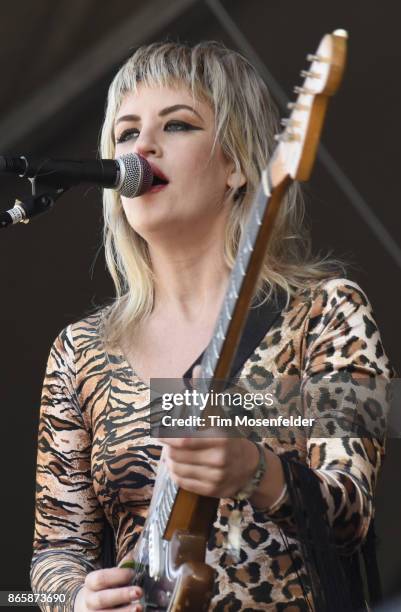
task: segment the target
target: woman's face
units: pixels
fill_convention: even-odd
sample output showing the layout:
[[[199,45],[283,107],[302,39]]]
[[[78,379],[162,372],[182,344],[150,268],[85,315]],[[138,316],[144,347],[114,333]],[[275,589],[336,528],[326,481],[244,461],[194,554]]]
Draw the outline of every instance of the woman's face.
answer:
[[[130,199],[122,197],[122,203],[129,223],[146,241],[159,234],[195,233],[203,228],[209,227],[227,213],[230,203],[226,197],[227,191],[232,187],[236,188],[241,184],[238,175],[234,170],[234,164],[226,159],[219,144],[213,148],[215,135],[214,114],[207,101],[194,100],[187,87],[151,87],[140,85],[137,92],[125,94],[115,122],[116,157],[132,152],[144,156],[152,167],[154,174],[166,180],[165,184],[155,186],[142,196]]]

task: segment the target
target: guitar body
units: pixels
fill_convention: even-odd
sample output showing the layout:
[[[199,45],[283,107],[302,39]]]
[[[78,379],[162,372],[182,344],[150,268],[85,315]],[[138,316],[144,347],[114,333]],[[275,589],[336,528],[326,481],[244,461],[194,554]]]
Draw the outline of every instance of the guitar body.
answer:
[[[212,594],[214,578],[214,570],[204,562],[204,553],[205,541],[199,536],[188,533],[182,533],[176,532],[173,542],[163,542],[163,563],[159,575],[151,577],[149,569],[145,567],[142,576],[138,576],[136,583],[144,589],[143,603],[145,610],[154,610],[158,612],[166,611],[171,612],[185,611],[204,612],[208,610]]]
[[[161,458],[149,512],[144,528],[134,550],[133,557],[122,562],[119,566],[133,568],[135,572],[133,583],[141,587],[145,593],[141,602],[145,610],[176,612],[183,611],[204,612],[208,610],[212,595],[215,571],[204,562],[211,524],[216,513],[218,499],[203,497],[201,505],[195,503],[199,497],[183,490],[178,490],[168,476],[163,459]],[[167,530],[165,521],[171,511],[169,503],[181,510],[173,523],[170,519]]]

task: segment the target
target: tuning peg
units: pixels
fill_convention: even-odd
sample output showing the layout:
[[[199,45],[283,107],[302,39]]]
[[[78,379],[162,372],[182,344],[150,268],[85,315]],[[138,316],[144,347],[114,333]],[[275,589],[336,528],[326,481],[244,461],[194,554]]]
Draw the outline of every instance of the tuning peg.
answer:
[[[283,132],[274,136],[274,140],[279,142],[283,142],[300,141],[301,139],[299,134],[291,131],[287,130]]]
[[[312,78],[317,79],[321,78],[321,75],[315,72],[310,71],[306,70],[301,70],[300,75],[305,78]]]
[[[302,86],[295,86],[294,88],[294,92],[298,94],[313,95],[314,95],[314,92],[311,90]]]
[[[298,127],[300,124],[300,122],[290,118],[282,118],[280,121],[281,125],[291,127]]]
[[[319,55],[313,54],[308,54],[306,57],[307,61],[311,62],[330,63],[330,59]]]
[[[309,106],[304,105],[297,102],[288,102],[287,104],[287,108],[291,110],[303,111],[307,111],[309,110]]]

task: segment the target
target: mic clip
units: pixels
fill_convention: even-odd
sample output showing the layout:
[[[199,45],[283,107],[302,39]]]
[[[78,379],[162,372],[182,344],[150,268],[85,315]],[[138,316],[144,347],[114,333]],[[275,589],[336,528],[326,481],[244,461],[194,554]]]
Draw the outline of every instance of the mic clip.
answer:
[[[12,208],[0,214],[0,228],[19,223],[27,224],[31,218],[42,214],[51,210],[54,206],[55,202],[61,195],[67,191],[68,187],[60,187],[56,188],[48,185],[40,178],[28,178],[31,183],[32,196],[21,201],[17,199]]]

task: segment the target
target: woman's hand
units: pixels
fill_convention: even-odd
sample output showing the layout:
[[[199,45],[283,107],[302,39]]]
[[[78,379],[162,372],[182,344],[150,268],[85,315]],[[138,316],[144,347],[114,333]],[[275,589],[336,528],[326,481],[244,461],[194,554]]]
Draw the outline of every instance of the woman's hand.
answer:
[[[164,445],[163,457],[166,463],[171,477],[179,487],[199,495],[215,497],[235,497],[237,493],[245,488],[254,475],[258,465],[259,453],[254,443],[246,438],[235,438],[231,437],[219,438],[200,438],[159,438],[160,442]],[[278,499],[283,490],[285,483],[281,461],[275,453],[265,448],[267,469],[258,487],[252,494],[249,500],[255,507],[267,509]],[[195,388],[197,379],[201,376],[201,368],[197,365],[194,369],[192,383]]]
[[[163,454],[171,477],[178,486],[188,491],[204,496],[219,497],[235,497],[236,493],[246,486],[253,476],[258,465],[259,453],[253,442],[243,438],[163,438],[159,441],[164,445],[165,449]]]
[[[159,440],[164,445],[163,456],[171,477],[178,486],[188,491],[201,495],[221,498],[226,497],[233,497],[246,486],[254,475],[258,465],[259,453],[254,443],[244,438],[164,438]],[[280,496],[283,491],[285,483],[281,461],[276,454],[269,450],[265,449],[267,469],[259,485],[248,499],[255,508],[268,510]]]
[[[128,586],[132,580],[134,573],[132,569],[115,568],[101,569],[90,572],[86,577],[84,585],[77,595],[74,606],[74,612],[105,611],[114,609],[116,605],[121,612],[142,612],[143,609],[140,603],[136,603],[142,596],[142,588],[135,586]]]

